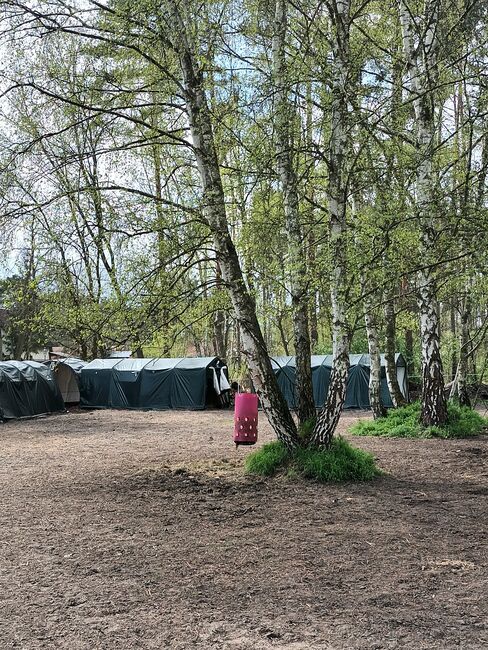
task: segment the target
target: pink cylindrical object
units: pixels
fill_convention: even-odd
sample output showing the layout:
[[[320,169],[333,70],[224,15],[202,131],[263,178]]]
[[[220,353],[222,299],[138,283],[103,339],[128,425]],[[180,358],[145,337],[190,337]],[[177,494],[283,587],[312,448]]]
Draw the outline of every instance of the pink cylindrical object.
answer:
[[[258,422],[258,395],[250,393],[236,393],[235,398],[234,429],[234,441],[237,447],[240,444],[247,445],[251,445],[255,444],[257,440]]]

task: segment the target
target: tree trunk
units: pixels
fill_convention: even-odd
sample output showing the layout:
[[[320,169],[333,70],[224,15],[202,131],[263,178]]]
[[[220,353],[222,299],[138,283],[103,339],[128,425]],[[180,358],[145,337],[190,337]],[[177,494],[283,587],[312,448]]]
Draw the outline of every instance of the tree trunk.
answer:
[[[365,322],[370,360],[369,395],[370,407],[372,411],[374,419],[380,418],[386,416],[386,410],[383,404],[381,396],[381,360],[379,338],[373,307],[369,298],[364,298],[364,318]],[[362,292],[366,295],[367,285],[364,276],[361,279]]]
[[[470,343],[469,330],[469,321],[471,313],[471,299],[467,294],[463,302],[463,307],[461,317],[460,339],[459,360],[457,374],[457,391],[459,403],[464,406],[471,406],[471,402],[469,396],[467,376],[468,372],[469,347]]]
[[[219,309],[213,315],[213,340],[214,354],[222,359],[226,359],[226,320],[224,311]],[[216,289],[219,291],[222,287],[222,275],[219,263],[217,261],[216,266]]]
[[[15,360],[20,360],[24,351],[25,340],[25,336],[22,334],[17,334],[14,339],[12,347],[12,358]]]
[[[315,291],[313,291],[310,300],[310,336],[311,352],[314,353],[317,348],[319,337],[318,333],[317,300],[317,295]]]
[[[328,163],[329,170],[328,187],[328,205],[330,218],[329,231],[330,258],[332,265],[330,280],[331,292],[333,351],[334,360],[326,402],[318,417],[312,438],[313,443],[325,448],[330,447],[345,401],[349,363],[349,331],[346,308],[347,300],[347,277],[346,250],[347,244],[346,199],[347,194],[345,164],[348,147],[347,122],[347,91],[349,68],[349,26],[350,0],[338,0],[329,7],[333,34],[333,60],[331,68],[332,77],[331,128]]]
[[[155,143],[152,147],[154,170],[154,192],[156,199],[154,202],[157,218],[156,230],[157,234],[158,250],[158,260],[160,272],[164,272],[165,258],[165,248],[164,225],[165,221],[164,216],[164,211],[162,205],[162,189],[161,166],[161,161],[159,145]],[[151,119],[155,119],[156,115],[152,114]]]
[[[370,298],[364,298],[364,317],[368,343],[368,349],[370,360],[369,395],[370,407],[372,411],[374,419],[386,416],[386,410],[382,401],[381,394],[381,361],[379,337],[376,320]],[[361,279],[362,291],[366,296],[367,284],[364,275]]]
[[[92,337],[91,346],[91,353],[92,359],[96,359],[99,357],[99,353],[100,349],[98,343],[98,339],[97,335]]]
[[[422,423],[426,426],[437,426],[445,424],[447,419],[447,407],[441,361],[438,322],[437,302],[435,298],[433,282],[430,273],[426,274],[420,272],[421,279],[419,305],[421,317],[422,379]]]
[[[395,359],[396,349],[396,318],[394,300],[393,296],[389,295],[386,300],[384,309],[385,319],[385,367],[387,383],[388,388],[394,408],[406,405],[406,401],[401,391],[397,377],[397,371]]]
[[[367,310],[365,313],[365,322],[366,326],[370,359],[369,397],[370,405],[374,419],[386,416],[386,410],[383,404],[381,396],[381,361],[379,345],[379,339],[375,321],[371,312]]]
[[[453,299],[451,300],[449,305],[450,319],[451,346],[452,351],[451,358],[451,379],[453,382],[456,375],[458,362],[457,363],[457,358],[455,345],[456,339],[456,311]]]
[[[307,199],[310,204],[307,211],[307,227],[309,231],[308,238],[308,269],[309,275],[313,278],[315,277],[316,269],[317,245],[315,235],[315,212],[314,208],[315,196],[315,190],[317,182],[314,172],[315,159],[314,158],[313,125],[313,115],[312,84],[309,80],[306,85],[306,146],[307,164],[310,168],[308,173],[307,182]],[[318,294],[314,285],[316,283],[312,279],[312,289],[309,293],[310,344],[312,353],[314,353],[318,344]]]
[[[414,346],[413,333],[412,329],[409,328],[405,330],[405,349],[406,353],[407,373],[407,377],[413,377],[415,371],[414,366]]]
[[[203,192],[202,201],[208,225],[212,233],[224,284],[229,292],[241,334],[241,341],[253,384],[269,421],[279,440],[289,449],[297,448],[299,441],[296,426],[277,382],[256,315],[255,304],[246,287],[237,253],[229,232],[220,168],[214,140],[210,113],[204,89],[204,77],[195,60],[195,54],[191,47],[188,34],[177,4],[170,0],[169,5],[173,32],[177,39],[173,44],[179,56],[183,79],[187,113],[189,120],[195,158],[202,182]]]
[[[368,343],[368,350],[370,358],[369,395],[369,400],[374,419],[386,416],[386,411],[381,398],[381,364],[380,345],[378,332],[371,290],[371,283],[369,280],[366,269],[363,268],[359,274],[359,278],[361,293],[363,297],[364,315],[365,324]],[[358,204],[361,205],[363,200],[361,192],[358,188],[354,188],[353,196],[351,200],[352,204],[355,224],[361,221],[361,215],[358,209]],[[359,237],[356,237],[356,245],[358,252],[362,250]]]
[[[223,311],[219,310],[214,313],[213,317],[214,343],[214,354],[220,358],[225,360],[226,356],[225,331],[225,315]]]
[[[399,6],[404,52],[408,68],[408,84],[415,114],[415,134],[416,146],[419,156],[416,175],[417,215],[421,230],[420,253],[425,266],[418,274],[418,301],[420,316],[422,362],[422,406],[421,421],[426,426],[436,426],[445,424],[447,420],[447,405],[444,389],[444,382],[440,348],[439,321],[435,277],[429,263],[437,261],[435,257],[436,239],[435,225],[436,197],[436,180],[433,173],[433,159],[436,141],[435,115],[433,86],[435,86],[438,42],[436,32],[438,16],[439,0],[426,0],[421,28],[421,43],[415,47],[414,29],[415,24],[406,0],[399,0]]]
[[[292,131],[296,118],[295,111],[289,100],[285,54],[285,39],[287,31],[287,0],[276,0],[274,31],[272,46],[273,56],[273,78],[276,91],[275,122],[277,163],[283,198],[286,228],[288,236],[288,264],[292,301],[292,315],[294,338],[296,374],[297,411],[300,424],[314,418],[316,413],[313,394],[307,287],[307,275],[306,260],[300,216],[297,180],[294,168],[294,158],[292,148]]]
[[[281,343],[283,347],[285,356],[289,356],[288,341],[285,334],[283,323],[283,314],[279,314],[277,317],[276,324],[280,335]]]

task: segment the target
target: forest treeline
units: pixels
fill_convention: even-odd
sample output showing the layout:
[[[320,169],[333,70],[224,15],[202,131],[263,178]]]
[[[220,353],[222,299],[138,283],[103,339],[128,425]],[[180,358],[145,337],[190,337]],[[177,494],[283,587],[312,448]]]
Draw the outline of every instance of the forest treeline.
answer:
[[[299,422],[315,417],[309,355],[333,352],[335,361],[326,403],[318,417],[312,440],[328,447],[343,405],[350,352],[371,353],[370,401],[376,417],[384,413],[380,397],[380,352],[386,353],[388,382],[395,406],[404,399],[395,383],[394,353],[402,350],[408,362],[410,375],[422,383],[422,422],[440,426],[447,420],[446,383],[462,404],[469,403],[469,386],[486,380],[488,311],[487,297],[488,47],[487,1],[481,0],[303,0],[157,0],[61,0],[22,2],[4,0],[1,4],[1,34],[0,215],[5,256],[0,295],[15,356],[26,355],[37,346],[60,342],[83,358],[97,357],[113,347],[128,347],[138,356],[220,355],[237,371],[244,363],[279,439],[290,448],[297,444],[297,429],[275,381],[269,354],[296,354]]]

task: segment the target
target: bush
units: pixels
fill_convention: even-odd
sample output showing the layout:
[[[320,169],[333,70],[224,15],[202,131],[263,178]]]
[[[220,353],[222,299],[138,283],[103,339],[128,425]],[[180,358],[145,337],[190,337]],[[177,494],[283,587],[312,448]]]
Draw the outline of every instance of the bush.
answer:
[[[376,466],[372,455],[362,450],[353,447],[341,437],[335,437],[329,450],[322,450],[306,447],[300,448],[291,454],[278,440],[267,444],[247,457],[245,466],[248,473],[270,476],[283,470],[289,478],[299,476],[323,482],[361,481],[370,480],[382,473]]]
[[[449,401],[448,406],[448,420],[445,426],[439,427],[425,427],[420,423],[421,406],[420,402],[415,402],[407,406],[390,410],[386,416],[373,421],[359,422],[350,428],[352,435],[413,438],[462,438],[480,434],[488,424],[488,419],[484,418],[477,412],[468,407],[461,407]]]

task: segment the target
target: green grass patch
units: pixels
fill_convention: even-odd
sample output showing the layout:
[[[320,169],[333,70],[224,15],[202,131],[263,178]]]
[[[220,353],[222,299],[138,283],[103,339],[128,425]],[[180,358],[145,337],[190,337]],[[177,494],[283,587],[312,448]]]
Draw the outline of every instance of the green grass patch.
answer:
[[[307,445],[311,438],[315,427],[316,421],[316,417],[309,419],[302,423],[301,424],[298,429],[298,434],[302,444],[305,446]]]
[[[418,401],[404,407],[390,410],[386,416],[373,421],[361,421],[351,427],[350,432],[355,435],[364,436],[396,437],[407,438],[464,438],[480,434],[488,424],[488,419],[483,417],[479,413],[468,407],[459,406],[451,402],[448,403],[448,420],[445,426],[439,427],[425,427],[420,423],[421,405]]]
[[[281,468],[287,465],[289,456],[285,447],[278,441],[274,441],[266,444],[260,449],[252,453],[246,458],[245,465],[246,471],[250,473],[266,476],[272,476]]]
[[[335,437],[329,450],[320,450],[307,447],[300,448],[291,454],[278,440],[267,444],[247,457],[245,465],[247,473],[269,476],[282,472],[289,478],[302,477],[324,482],[365,481],[381,475],[381,471],[376,466],[372,455],[351,445],[341,437]]]

